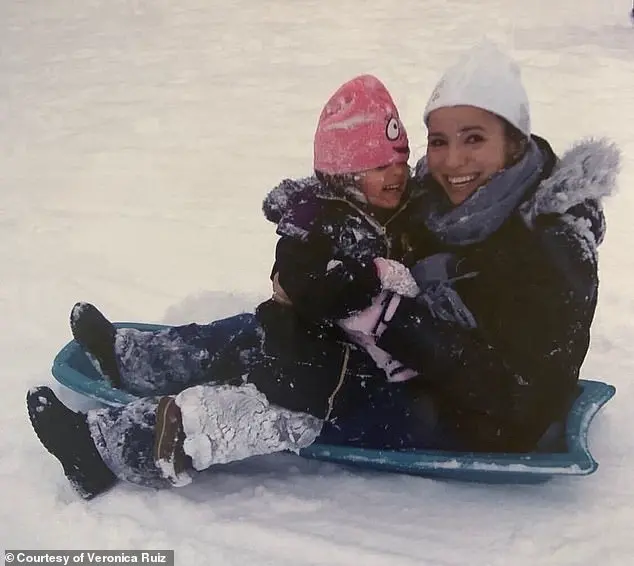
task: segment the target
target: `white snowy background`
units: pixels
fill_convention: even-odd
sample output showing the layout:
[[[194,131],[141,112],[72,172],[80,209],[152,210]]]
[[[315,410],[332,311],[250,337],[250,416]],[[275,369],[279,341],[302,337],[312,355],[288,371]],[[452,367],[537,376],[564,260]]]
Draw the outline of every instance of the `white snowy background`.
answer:
[[[2,387],[0,418],[0,548],[175,548],[177,565],[269,565],[628,566],[634,557],[634,438],[632,408],[634,401],[634,243],[634,30],[628,18],[628,0],[180,0],[3,0],[0,4],[0,360]],[[80,501],[71,491],[58,464],[37,442],[26,417],[24,398],[28,386],[53,382],[49,369],[54,355],[69,338],[68,313],[75,300],[93,301],[113,319],[164,322],[205,321],[250,308],[269,294],[269,274],[276,237],[260,211],[262,197],[278,180],[311,172],[312,134],[323,103],[341,82],[366,71],[383,78],[400,106],[416,159],[424,152],[425,136],[420,117],[427,97],[443,69],[485,33],[519,59],[531,100],[534,129],[561,151],[581,136],[610,136],[625,152],[619,194],[607,203],[608,233],[601,251],[601,290],[591,348],[581,375],[614,383],[619,391],[591,428],[591,448],[602,466],[593,477],[559,479],[542,486],[486,486],[359,471],[284,455],[260,458],[208,472],[197,485],[162,493],[123,484],[93,502]],[[88,405],[67,390],[62,397],[76,408]]]

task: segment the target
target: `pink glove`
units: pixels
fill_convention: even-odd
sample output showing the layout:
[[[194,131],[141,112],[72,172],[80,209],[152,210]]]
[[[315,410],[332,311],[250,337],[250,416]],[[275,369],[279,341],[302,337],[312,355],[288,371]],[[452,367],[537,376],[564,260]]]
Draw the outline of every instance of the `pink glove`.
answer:
[[[413,298],[419,294],[420,290],[414,278],[407,267],[401,263],[394,260],[383,258],[376,258],[374,261],[383,290],[391,291],[402,296]]]
[[[371,337],[372,342],[381,335],[394,314],[400,302],[401,297],[397,294],[384,290],[374,298],[370,306],[347,317],[338,321],[339,326],[343,328],[348,333],[358,339],[362,345],[367,345],[366,341],[363,337]]]

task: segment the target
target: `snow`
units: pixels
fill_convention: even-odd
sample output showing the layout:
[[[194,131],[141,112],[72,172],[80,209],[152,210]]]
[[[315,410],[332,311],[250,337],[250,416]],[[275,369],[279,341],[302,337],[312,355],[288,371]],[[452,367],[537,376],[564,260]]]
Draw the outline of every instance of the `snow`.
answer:
[[[404,265],[397,261],[378,257],[375,261],[379,274],[382,288],[386,290],[392,291],[400,295],[408,297],[415,297],[419,294],[420,290],[414,278],[409,271]]]
[[[182,413],[182,421],[185,438],[183,448],[185,453],[191,458],[194,469],[205,470],[211,466],[241,460],[254,455],[270,454],[287,450],[297,453],[314,442],[322,429],[323,421],[309,414],[290,411],[269,405],[267,398],[251,384],[244,384],[238,387],[229,385],[213,386],[201,385],[184,390],[176,396],[175,401]],[[252,426],[254,422],[263,423],[256,427]]]
[[[0,2],[0,344],[4,403],[0,418],[0,546],[4,548],[175,549],[177,564],[216,565],[517,566],[623,566],[634,556],[633,435],[630,406],[634,399],[632,255],[634,153],[634,30],[629,20],[630,0],[521,0],[357,2],[214,0],[85,0]],[[171,323],[208,320],[248,309],[270,294],[269,276],[276,236],[260,210],[263,197],[282,179],[310,174],[314,128],[322,105],[343,81],[365,72],[381,77],[393,94],[410,137],[413,163],[424,153],[423,106],[437,80],[464,47],[478,42],[484,32],[518,58],[530,99],[534,131],[547,137],[560,153],[585,136],[611,137],[624,153],[619,193],[607,202],[608,232],[600,251],[600,298],[590,351],[581,375],[614,383],[619,391],[593,424],[589,444],[601,467],[592,477],[559,479],[540,486],[483,486],[361,471],[284,454],[225,465],[201,474],[191,486],[160,492],[123,485],[88,503],[76,498],[56,461],[43,451],[27,420],[24,398],[30,386],[52,382],[49,369],[54,355],[69,338],[68,313],[77,300],[93,301],[112,319]],[[65,390],[62,398],[77,409],[92,405]]]

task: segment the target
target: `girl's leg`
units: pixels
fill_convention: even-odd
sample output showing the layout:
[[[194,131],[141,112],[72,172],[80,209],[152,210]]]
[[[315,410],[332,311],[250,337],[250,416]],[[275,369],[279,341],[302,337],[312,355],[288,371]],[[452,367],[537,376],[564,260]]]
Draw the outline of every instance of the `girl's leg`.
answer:
[[[123,407],[92,410],[86,415],[75,413],[63,405],[48,387],[33,389],[27,396],[27,406],[34,429],[44,447],[60,461],[69,480],[83,497],[90,498],[109,488],[117,478],[143,486],[161,488],[189,484],[195,470],[203,470],[215,464],[232,462],[256,455],[267,454],[285,450],[297,451],[313,442],[321,430],[322,420],[305,413],[295,412],[270,405],[265,396],[249,383],[238,387],[226,385],[202,385],[187,389],[175,397],[153,397],[140,399]]]
[[[93,304],[77,303],[71,313],[71,328],[74,336],[100,372],[115,386],[140,396],[174,394],[192,385],[205,382],[219,383],[236,382],[261,351],[262,333],[254,315],[247,313],[240,314],[205,325],[192,324],[155,331],[144,331],[133,329],[116,329]]]
[[[294,412],[270,405],[265,396],[251,384],[241,386],[219,385],[201,385],[189,388],[174,397],[156,397],[141,399],[120,408],[109,408],[89,411],[87,420],[93,440],[103,460],[118,478],[141,485],[155,487],[182,486],[191,482],[191,472],[205,469],[216,464],[227,463],[253,456],[288,450],[296,451],[312,443],[321,429],[322,421],[305,413]]]
[[[128,329],[118,329],[115,336],[114,350],[121,378],[121,387],[140,396],[175,394],[193,385],[204,383],[239,383],[241,378],[259,359],[262,349],[262,332],[253,314],[244,313],[204,325],[192,324],[151,332]]]

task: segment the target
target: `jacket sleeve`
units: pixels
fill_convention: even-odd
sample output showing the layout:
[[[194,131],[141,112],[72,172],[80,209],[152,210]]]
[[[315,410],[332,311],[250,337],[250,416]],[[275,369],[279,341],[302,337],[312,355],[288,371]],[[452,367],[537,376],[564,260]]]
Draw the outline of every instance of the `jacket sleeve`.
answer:
[[[280,284],[299,315],[312,320],[333,320],[346,317],[352,312],[362,309],[370,305],[372,298],[380,292],[381,285],[374,263],[334,258],[332,246],[325,235],[312,233],[304,239],[281,236],[276,248],[276,257],[272,275],[278,274]]]
[[[596,253],[592,253],[592,242],[581,235],[577,227],[557,217],[544,217],[530,230],[517,222],[511,238],[476,258],[481,275],[456,288],[476,319],[477,327],[469,330],[433,317],[424,305],[414,300],[403,299],[378,345],[432,381],[447,401],[470,412],[483,414],[499,424],[490,440],[502,448],[508,444],[530,448],[547,426],[565,411],[589,345],[589,331],[596,303],[597,277]]]

